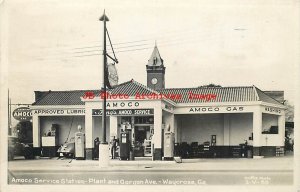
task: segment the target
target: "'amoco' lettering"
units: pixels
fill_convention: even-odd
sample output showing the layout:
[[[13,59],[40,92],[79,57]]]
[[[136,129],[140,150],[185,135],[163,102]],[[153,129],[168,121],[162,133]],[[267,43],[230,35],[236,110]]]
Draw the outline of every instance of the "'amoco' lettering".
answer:
[[[204,112],[202,113],[211,112],[217,112],[221,111],[226,112],[240,112],[244,111],[244,107],[240,106],[230,106],[226,107],[194,107],[190,108],[188,112],[191,113],[199,113]]]

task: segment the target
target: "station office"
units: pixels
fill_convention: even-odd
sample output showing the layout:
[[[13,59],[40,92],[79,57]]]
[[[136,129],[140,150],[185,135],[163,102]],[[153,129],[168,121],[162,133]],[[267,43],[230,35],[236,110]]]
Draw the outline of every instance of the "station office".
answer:
[[[217,157],[232,157],[229,154],[232,147],[245,143],[251,147],[253,157],[257,158],[265,156],[275,156],[276,150],[284,148],[285,128],[285,106],[265,93],[255,86],[231,87],[208,87],[186,88],[165,88],[165,67],[156,46],[146,66],[147,72],[147,86],[132,79],[108,90],[111,95],[126,95],[126,98],[107,98],[107,125],[106,138],[110,139],[114,136],[119,139],[121,129],[125,124],[130,125],[131,142],[135,149],[135,156],[152,156],[152,160],[162,160],[164,153],[164,135],[166,131],[174,133],[175,144],[200,145],[207,144],[217,151]],[[41,136],[48,131],[52,124],[59,124],[59,136],[57,146],[62,144],[77,131],[77,125],[81,126],[85,135],[85,145],[86,159],[93,159],[94,140],[96,137],[101,138],[102,106],[101,92],[97,90],[78,90],[74,91],[35,91],[36,100],[31,107],[33,118],[33,145],[36,151],[41,151]],[[140,150],[147,140],[152,146],[151,151]],[[137,93],[141,95],[151,95],[154,97],[136,97]],[[87,93],[93,95],[91,98]]]

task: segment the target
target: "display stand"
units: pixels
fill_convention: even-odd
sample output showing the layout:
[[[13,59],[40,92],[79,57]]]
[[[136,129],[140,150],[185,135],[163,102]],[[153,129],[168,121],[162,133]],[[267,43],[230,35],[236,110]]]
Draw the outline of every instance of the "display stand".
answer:
[[[152,155],[152,151],[151,142],[152,144],[151,140],[145,140],[144,143],[144,156],[149,157],[153,156]]]
[[[42,137],[42,156],[45,157],[54,157],[56,156],[56,152],[57,140],[55,136],[48,136],[46,137]]]

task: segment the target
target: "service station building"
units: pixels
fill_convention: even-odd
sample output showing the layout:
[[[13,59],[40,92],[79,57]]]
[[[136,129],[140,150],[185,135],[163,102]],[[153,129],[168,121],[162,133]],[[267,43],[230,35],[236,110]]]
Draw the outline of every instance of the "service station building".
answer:
[[[136,157],[152,157],[152,160],[162,160],[167,153],[169,143],[165,141],[165,132],[171,132],[174,136],[174,155],[189,158],[215,157],[219,158],[226,157],[241,157],[241,150],[246,144],[248,151],[246,156],[250,157],[274,156],[280,154],[284,148],[285,128],[285,106],[254,86],[232,87],[215,87],[179,88],[165,88],[165,67],[156,46],[146,66],[147,72],[147,87],[134,80],[122,83],[112,89],[108,89],[106,95],[99,90],[51,91],[35,91],[36,100],[31,107],[33,118],[33,146],[39,154],[42,147],[42,138],[54,123],[58,128],[56,145],[60,146],[73,136],[78,131],[76,126],[80,125],[85,135],[85,159],[93,159],[94,141],[96,137],[102,138],[102,96],[107,96],[107,125],[106,138],[119,138],[122,130],[127,129],[130,134],[130,141]]]

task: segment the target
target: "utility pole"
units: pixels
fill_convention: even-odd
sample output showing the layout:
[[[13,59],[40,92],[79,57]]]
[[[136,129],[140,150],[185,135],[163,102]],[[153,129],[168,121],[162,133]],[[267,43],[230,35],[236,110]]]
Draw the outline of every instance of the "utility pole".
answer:
[[[9,88],[8,90],[8,135],[9,135],[13,134],[11,132],[11,106],[10,104],[11,100],[10,102]]]
[[[104,94],[105,95],[103,99],[102,110],[102,136],[101,143],[107,143],[106,140],[106,78],[107,73],[106,71],[107,66],[107,62],[106,39],[106,21],[109,21],[105,14],[105,9],[103,15],[100,19],[101,22],[102,20],[104,25],[103,38],[103,77],[102,86],[102,90]]]
[[[104,93],[104,96],[102,104],[102,135],[101,142],[99,146],[99,166],[103,167],[107,167],[109,162],[109,155],[108,157],[109,152],[109,148],[108,144],[106,140],[106,90],[107,68],[107,61],[106,42],[106,22],[110,20],[108,18],[105,14],[105,10],[104,9],[104,14],[101,16],[99,20],[102,21],[103,21],[103,27],[104,25],[103,32],[103,74],[102,89],[102,93]]]

